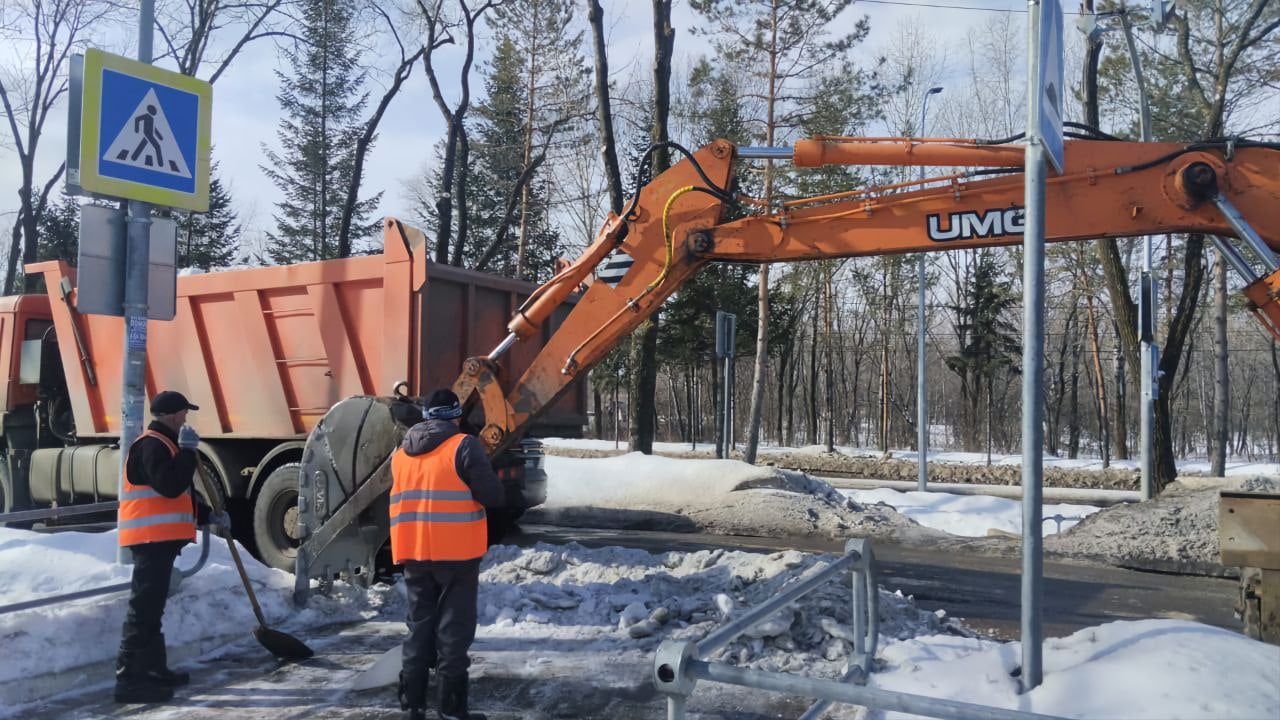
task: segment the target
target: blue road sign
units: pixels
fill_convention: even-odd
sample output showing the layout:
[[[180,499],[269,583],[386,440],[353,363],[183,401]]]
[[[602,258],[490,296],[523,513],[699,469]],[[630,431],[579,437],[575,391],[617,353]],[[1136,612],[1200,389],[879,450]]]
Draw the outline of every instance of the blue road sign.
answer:
[[[1064,77],[1063,12],[1061,0],[1042,0],[1040,5],[1039,24],[1036,35],[1038,48],[1033,48],[1032,52],[1039,51],[1038,106],[1039,114],[1037,132],[1052,165],[1059,174],[1063,173],[1064,157],[1063,114],[1064,110]]]
[[[206,82],[92,49],[85,53],[78,185],[89,193],[199,211],[207,211],[208,201],[211,86]]]

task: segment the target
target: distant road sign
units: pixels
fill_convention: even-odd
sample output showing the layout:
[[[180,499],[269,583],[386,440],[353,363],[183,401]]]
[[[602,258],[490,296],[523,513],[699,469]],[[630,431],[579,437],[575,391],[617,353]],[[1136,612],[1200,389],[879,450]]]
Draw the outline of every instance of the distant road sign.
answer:
[[[1059,174],[1063,173],[1064,161],[1064,145],[1063,126],[1064,78],[1063,12],[1060,0],[1041,0],[1038,34],[1039,54],[1039,77],[1037,85],[1039,89],[1039,112],[1037,132],[1051,163]]]
[[[79,187],[89,193],[202,212],[208,209],[211,109],[212,91],[210,83],[91,48],[84,54],[79,157]]]

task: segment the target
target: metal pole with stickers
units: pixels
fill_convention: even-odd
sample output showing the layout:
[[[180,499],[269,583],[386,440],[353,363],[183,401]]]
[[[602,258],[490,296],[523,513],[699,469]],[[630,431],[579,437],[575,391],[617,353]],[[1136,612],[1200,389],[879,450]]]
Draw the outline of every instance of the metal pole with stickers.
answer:
[[[118,492],[123,492],[126,451],[141,433],[145,418],[148,320],[172,320],[176,311],[176,223],[170,218],[152,218],[152,208],[205,212],[208,208],[212,88],[207,82],[151,66],[155,0],[139,2],[137,61],[92,49],[72,60],[68,125],[67,192],[122,205],[127,209],[91,202],[82,206],[75,310],[81,313],[123,317],[124,348],[120,416],[120,470]],[[120,549],[119,561],[129,562],[127,549]]]

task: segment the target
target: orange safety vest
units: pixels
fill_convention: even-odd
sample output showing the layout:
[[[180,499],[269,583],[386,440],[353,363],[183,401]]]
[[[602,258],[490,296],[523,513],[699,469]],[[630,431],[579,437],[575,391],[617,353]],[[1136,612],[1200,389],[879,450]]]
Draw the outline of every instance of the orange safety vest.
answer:
[[[196,538],[195,511],[193,497],[189,489],[174,499],[166,497],[150,486],[133,484],[128,478],[128,456],[126,456],[123,495],[119,498],[118,521],[118,540],[121,547],[149,543],[180,540],[194,542]],[[143,438],[152,437],[163,442],[173,458],[177,456],[179,449],[169,438],[158,432],[148,429],[142,433],[130,448],[130,452]]]
[[[391,470],[393,479],[390,501],[391,538],[393,561],[398,564],[405,561],[466,560],[482,557],[487,549],[487,521],[484,507],[475,501],[469,488],[457,473],[455,460],[458,448],[467,436],[459,432],[422,456],[411,456],[399,448],[392,456]]]

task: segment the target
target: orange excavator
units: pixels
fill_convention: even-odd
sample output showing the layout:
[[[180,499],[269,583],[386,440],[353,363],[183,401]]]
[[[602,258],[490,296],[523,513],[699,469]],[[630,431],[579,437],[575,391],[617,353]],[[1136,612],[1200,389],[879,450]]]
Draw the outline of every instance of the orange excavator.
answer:
[[[517,445],[542,413],[699,270],[711,262],[762,263],[954,250],[1018,244],[1023,240],[1024,147],[1008,141],[941,139],[822,137],[797,142],[792,148],[742,148],[722,139],[691,153],[673,144],[685,159],[636,190],[621,216],[611,215],[587,251],[531,295],[507,325],[510,334],[486,356],[467,358],[453,389],[469,402],[471,422],[495,456]],[[1213,237],[1243,281],[1249,308],[1275,338],[1280,331],[1280,144],[1231,139],[1186,144],[1125,142],[1091,130],[1084,138],[1066,141],[1064,172],[1046,180],[1046,241],[1059,242],[1173,233],[1202,233]],[[396,411],[396,399],[373,400],[356,398],[335,406],[310,434],[304,459],[299,514],[313,531],[299,551],[299,589],[313,576],[330,577],[332,572],[373,561],[369,553],[387,539],[385,507],[390,480],[387,460],[414,414]],[[788,160],[801,167],[832,165],[928,166],[969,170],[920,180],[770,204],[738,194],[732,187],[735,163],[747,159]],[[531,339],[543,344],[519,378],[504,378],[503,357]],[[612,271],[590,285],[564,319],[550,328],[552,317],[602,265]],[[339,484],[348,497],[345,508],[317,509]],[[339,439],[354,432],[369,440],[359,458]],[[749,206],[757,212],[737,220],[724,220],[734,204]],[[345,552],[363,536],[362,556]],[[525,495],[525,505],[539,504],[545,497]],[[365,507],[349,505],[357,496],[369,502]]]

